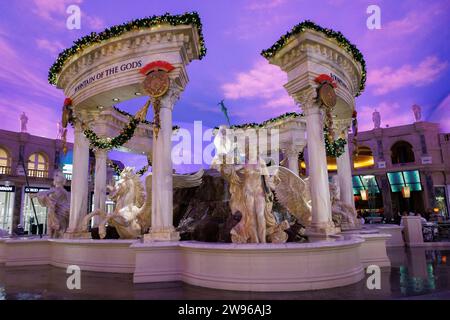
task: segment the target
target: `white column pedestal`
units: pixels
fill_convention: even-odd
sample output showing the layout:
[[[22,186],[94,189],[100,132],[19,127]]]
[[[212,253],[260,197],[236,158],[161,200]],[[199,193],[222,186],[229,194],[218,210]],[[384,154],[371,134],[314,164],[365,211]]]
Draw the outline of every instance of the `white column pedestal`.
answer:
[[[344,202],[354,208],[355,208],[353,193],[352,177],[351,158],[349,153],[348,142],[345,147],[345,152],[341,156],[337,158],[337,167],[339,183],[340,191],[340,200]]]
[[[83,218],[87,213],[88,207],[88,180],[89,158],[89,143],[84,134],[80,124],[76,124],[74,132],[73,166],[71,189],[71,196],[70,213],[69,226],[63,238],[90,238],[90,233],[82,229],[81,223]]]
[[[152,222],[149,234],[144,234],[144,241],[178,241],[180,238],[173,225],[173,171],[171,155],[172,144],[171,140],[172,134],[172,112],[173,106],[179,95],[179,91],[172,92],[173,88],[161,101],[160,116],[160,128],[158,136],[153,135],[153,148],[152,175]]]
[[[319,107],[313,101],[305,101],[303,108],[306,118],[308,155],[308,168],[309,172],[312,203],[312,221],[310,225],[307,229],[307,235],[310,237],[325,237],[336,233],[336,227],[332,221],[330,196],[326,156],[323,133],[321,114]]]
[[[97,150],[95,153],[95,170],[94,193],[94,210],[100,210],[105,211],[106,205],[106,191],[107,169],[106,165],[107,155],[107,150]],[[99,216],[94,216],[94,227],[98,227],[98,225],[100,218]]]
[[[294,172],[295,174],[299,175],[299,167],[298,152],[295,152],[295,150],[289,150],[287,153],[288,162],[288,166],[290,170]]]

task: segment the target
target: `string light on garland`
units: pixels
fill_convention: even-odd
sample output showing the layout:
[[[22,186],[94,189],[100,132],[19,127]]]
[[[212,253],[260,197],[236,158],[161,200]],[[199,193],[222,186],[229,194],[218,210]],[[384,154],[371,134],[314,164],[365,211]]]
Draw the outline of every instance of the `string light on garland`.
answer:
[[[330,133],[327,127],[324,127],[324,137],[326,154],[328,157],[337,158],[344,154],[345,150],[345,146],[347,143],[346,139],[342,138],[339,138],[335,140],[330,139]]]
[[[361,66],[362,70],[361,82],[360,85],[359,90],[355,96],[359,96],[362,92],[364,90],[367,76],[366,64],[364,58],[362,54],[355,45],[350,42],[347,38],[345,38],[341,32],[337,32],[331,29],[325,28],[322,27],[309,20],[306,20],[298,24],[293,27],[292,30],[283,35],[277,42],[269,48],[261,52],[262,56],[268,59],[272,57],[287,44],[292,36],[299,34],[307,30],[313,30],[321,33],[331,39],[334,39],[340,47],[347,51]]]
[[[234,125],[230,126],[230,129],[253,129],[264,128],[266,125],[275,123],[282,120],[294,119],[300,117],[304,116],[303,115],[302,113],[291,112],[287,112],[287,113],[281,115],[270,119],[265,121],[261,123],[247,123],[239,125]],[[220,127],[215,127],[216,130]]]
[[[112,168],[116,175],[120,176],[120,175],[122,172],[122,170],[119,165],[110,160],[107,163],[110,168]],[[148,168],[152,166],[151,162],[148,158],[148,164],[136,172],[137,175],[140,176],[144,175],[148,170]]]
[[[137,127],[140,121],[132,117],[129,122],[122,130],[119,135],[113,138],[102,138],[98,137],[94,131],[90,129],[85,126],[83,133],[90,142],[91,147],[99,149],[103,149],[110,150],[121,146],[127,142],[132,138]]]
[[[91,46],[122,35],[123,34],[130,31],[146,29],[161,25],[169,25],[173,26],[184,25],[192,25],[196,27],[200,46],[199,47],[200,52],[199,57],[200,61],[206,54],[206,50],[205,43],[202,31],[202,24],[199,16],[197,12],[191,12],[179,15],[170,15],[169,13],[159,16],[155,15],[147,18],[137,19],[118,25],[110,27],[99,33],[93,32],[75,41],[72,47],[66,49],[59,54],[57,59],[50,68],[48,76],[48,83],[55,85],[58,74],[60,73],[65,63],[73,56],[83,50]]]

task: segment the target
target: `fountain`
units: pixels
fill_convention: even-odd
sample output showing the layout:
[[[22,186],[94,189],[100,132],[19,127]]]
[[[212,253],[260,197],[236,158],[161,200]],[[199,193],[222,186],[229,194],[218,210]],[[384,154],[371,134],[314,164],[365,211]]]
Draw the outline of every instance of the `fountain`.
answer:
[[[338,169],[339,201],[333,203],[351,211],[353,205],[350,155],[346,144],[339,152],[335,146],[337,135],[347,139],[347,133],[355,118],[355,97],[363,90],[366,75],[364,61],[359,51],[340,34],[307,21],[296,26],[262,55],[288,74],[287,92],[302,108],[304,115],[287,116],[262,124],[262,129],[278,129],[280,133],[280,147],[270,146],[271,151],[287,154],[288,168],[269,167],[262,157],[255,164],[216,165],[217,171],[229,182],[222,187],[230,194],[226,216],[237,219],[227,227],[230,242],[180,241],[179,229],[174,226],[173,190],[176,186],[171,160],[172,110],[188,82],[187,66],[193,59],[201,59],[205,53],[200,20],[196,12],[178,16],[167,15],[138,20],[85,37],[72,48],[63,52],[51,70],[49,80],[63,90],[68,99],[64,106],[64,118],[75,127],[74,160],[69,225],[62,239],[0,239],[0,262],[9,266],[43,264],[64,267],[75,264],[83,270],[106,272],[132,273],[134,283],[177,281],[210,288],[251,291],[295,291],[328,288],[349,285],[364,278],[364,268],[371,264],[390,266],[385,243],[389,236],[382,234],[342,234],[340,228],[333,223],[326,159],[326,153],[331,151],[337,158]],[[103,178],[106,166],[106,152],[114,147],[151,154],[152,174],[146,201],[138,197],[132,218],[119,212],[95,222],[100,224],[108,220],[123,228],[123,239],[116,240],[92,240],[86,228],[89,147],[95,150],[96,160],[95,199],[104,199],[106,183]],[[284,230],[290,227],[289,221],[277,221],[272,210],[274,193],[280,203],[304,225],[308,242],[288,242]],[[111,106],[116,102],[134,98],[147,93],[150,99],[135,116],[118,115]],[[308,178],[300,178],[297,158],[307,143],[308,147]],[[150,104],[155,112],[152,123],[143,123]],[[102,200],[97,200],[95,211],[102,217]],[[134,174],[128,168],[122,179]],[[128,228],[135,218],[141,222]],[[190,187],[203,188],[198,181]],[[211,178],[203,176],[203,181],[211,182]],[[112,117],[115,121],[105,121],[106,117]],[[260,178],[262,172],[268,176]]]

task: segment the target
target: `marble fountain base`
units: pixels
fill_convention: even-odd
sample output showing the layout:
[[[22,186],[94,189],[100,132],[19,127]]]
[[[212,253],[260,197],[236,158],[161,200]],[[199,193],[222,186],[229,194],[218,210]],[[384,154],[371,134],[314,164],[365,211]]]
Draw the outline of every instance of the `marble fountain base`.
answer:
[[[379,234],[374,236],[366,237],[358,235],[343,236],[333,240],[307,243],[263,244],[248,244],[240,245],[224,243],[207,243],[191,241],[157,242],[143,243],[137,240],[43,239],[0,239],[0,262],[6,266],[49,265],[65,268],[69,265],[78,265],[82,270],[104,272],[133,274],[134,283],[181,281],[193,285],[217,289],[247,291],[298,291],[322,289],[343,286],[358,282],[364,278],[364,268],[371,264],[378,264],[382,267],[390,265],[386,252],[386,239],[390,236]]]

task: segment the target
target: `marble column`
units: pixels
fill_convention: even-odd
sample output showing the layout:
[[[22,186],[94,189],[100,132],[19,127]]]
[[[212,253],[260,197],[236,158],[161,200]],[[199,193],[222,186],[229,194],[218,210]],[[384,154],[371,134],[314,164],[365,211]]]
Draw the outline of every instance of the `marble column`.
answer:
[[[161,100],[160,115],[160,128],[157,138],[154,133],[153,140],[152,173],[152,222],[149,234],[144,235],[144,241],[178,241],[180,238],[173,225],[173,169],[171,156],[172,144],[171,138],[172,136],[172,113],[174,105],[181,93],[181,89],[174,85],[173,82],[169,91]]]
[[[288,161],[288,165],[289,169],[295,173],[295,174],[299,175],[299,163],[298,156],[299,152],[294,148],[289,148],[286,153]]]
[[[307,234],[311,237],[325,237],[336,233],[336,229],[332,220],[330,195],[326,156],[323,132],[323,123],[321,110],[315,100],[316,93],[313,87],[305,90],[299,95],[297,95],[297,101],[300,102],[305,115],[307,134],[308,158],[308,166],[312,203],[312,220],[310,225],[307,229]]]
[[[94,192],[94,210],[100,210],[105,211],[106,203],[106,191],[107,171],[107,167],[106,163],[107,159],[107,151],[100,149],[95,152],[95,169]],[[94,216],[94,227],[98,227],[98,225],[100,218],[99,216]]]
[[[334,120],[335,129],[337,138],[343,133],[347,143],[344,148],[344,152],[341,156],[336,159],[337,163],[337,169],[340,192],[340,200],[354,208],[355,206],[353,194],[352,175],[352,165],[351,156],[349,151],[348,132],[351,123],[351,119],[347,119],[343,120]]]
[[[76,122],[74,132],[73,163],[73,168],[71,186],[71,194],[70,213],[69,226],[64,236],[66,238],[76,238],[87,237],[91,235],[86,230],[82,230],[81,224],[83,217],[87,214],[88,208],[88,181],[89,159],[89,143],[84,134],[80,124]]]

